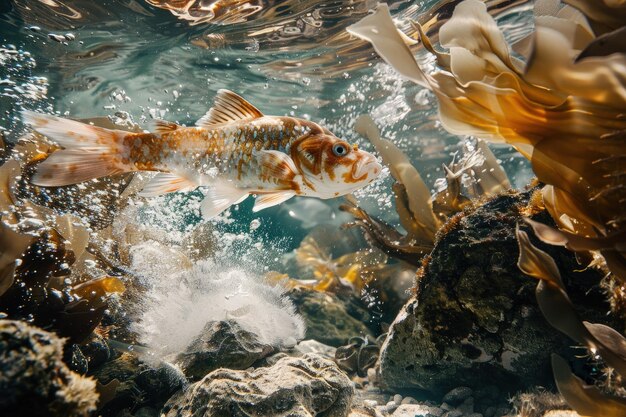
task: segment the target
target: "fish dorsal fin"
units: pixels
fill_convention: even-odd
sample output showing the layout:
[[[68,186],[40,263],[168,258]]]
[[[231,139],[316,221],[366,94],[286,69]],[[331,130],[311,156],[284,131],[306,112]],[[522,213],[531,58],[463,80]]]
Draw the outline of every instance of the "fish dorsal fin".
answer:
[[[138,195],[144,197],[151,197],[173,192],[184,191],[193,191],[198,185],[188,179],[175,174],[162,172],[152,178]]]
[[[160,133],[159,134],[171,132],[181,127],[181,126],[175,123],[163,120],[157,119],[153,121],[153,126],[152,130],[156,133]]]
[[[231,91],[224,89],[219,89],[212,108],[201,118],[196,122],[196,126],[205,127],[212,127],[216,125],[224,124],[235,121],[256,119],[264,116],[258,109],[240,96]]]

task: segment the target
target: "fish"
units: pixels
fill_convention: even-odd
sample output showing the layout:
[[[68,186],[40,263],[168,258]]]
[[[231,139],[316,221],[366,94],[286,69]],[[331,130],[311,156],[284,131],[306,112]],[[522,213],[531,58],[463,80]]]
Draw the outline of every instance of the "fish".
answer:
[[[140,193],[141,196],[150,197],[178,191],[191,191],[199,187],[206,187],[206,196],[201,204],[201,213],[205,219],[213,218],[231,206],[240,203],[250,195],[256,195],[253,212],[280,204],[295,196],[314,197],[322,199],[334,198],[354,192],[375,180],[383,169],[375,156],[336,136],[327,129],[312,121],[288,116],[267,116],[246,100],[232,91],[222,89],[217,92],[212,108],[190,128],[163,120],[155,120],[153,132],[136,133],[99,127],[51,115],[24,110],[22,114],[23,121],[37,132],[49,138],[61,147],[36,167],[36,171],[30,181],[35,185],[45,187],[58,187],[133,171],[153,171],[157,172]]]

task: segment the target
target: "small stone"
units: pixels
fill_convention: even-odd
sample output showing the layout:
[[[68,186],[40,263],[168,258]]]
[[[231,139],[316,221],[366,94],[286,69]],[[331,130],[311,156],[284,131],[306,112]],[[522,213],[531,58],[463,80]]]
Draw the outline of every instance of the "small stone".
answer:
[[[445,402],[443,402],[440,407],[442,409],[446,411],[449,411],[454,409],[454,407],[449,404]]]
[[[314,353],[319,355],[327,359],[334,360],[335,356],[336,348],[331,346],[329,346],[316,340],[304,340],[299,343],[294,347],[293,352],[299,356],[303,355],[307,353]]]
[[[139,409],[133,414],[133,417],[158,417],[159,415],[159,411],[151,407],[146,406]]]
[[[370,382],[371,383],[375,383],[377,379],[377,373],[375,368],[368,368],[367,371],[367,377]]]
[[[500,407],[496,410],[495,415],[496,417],[500,417],[505,416],[511,411],[507,408],[503,407]]]
[[[487,408],[484,413],[484,417],[494,417],[496,412],[496,408],[492,406],[491,406]]]
[[[364,399],[363,404],[366,407],[370,407],[372,408],[377,406],[378,404],[379,403],[375,400],[365,400]]]
[[[442,415],[444,416],[441,417],[462,417],[464,413],[458,410],[452,410]]]
[[[463,403],[456,408],[464,414],[472,414],[474,411],[474,399],[471,397],[467,397]]]
[[[395,411],[398,407],[398,406],[393,400],[391,401],[390,401],[385,405],[381,411],[385,413],[391,413]]]
[[[443,402],[453,405],[457,405],[462,403],[465,399],[471,396],[473,392],[471,388],[467,387],[458,387],[453,389],[446,394],[445,394],[443,398]]]
[[[397,394],[393,396],[393,399],[394,403],[399,406],[400,405],[402,404],[402,399],[403,399],[401,395]]]
[[[432,407],[427,405],[421,404],[403,404],[398,407],[392,415],[392,417],[438,417],[442,416],[444,411],[436,407]]]
[[[470,414],[469,414],[465,417],[483,417],[483,414],[479,413],[472,413]],[[543,416],[545,417],[545,415]]]
[[[411,397],[406,397],[402,400],[401,404],[418,404],[417,400]]]

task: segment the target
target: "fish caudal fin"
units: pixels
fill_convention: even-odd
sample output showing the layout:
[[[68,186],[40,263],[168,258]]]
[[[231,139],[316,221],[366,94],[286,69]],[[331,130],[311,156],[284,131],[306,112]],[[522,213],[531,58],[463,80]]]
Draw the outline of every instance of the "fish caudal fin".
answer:
[[[218,183],[208,188],[208,192],[201,204],[200,210],[204,219],[210,219],[218,215],[233,205],[242,202],[249,195],[248,191],[242,190],[226,183]]]
[[[55,152],[43,162],[37,166],[35,175],[30,179],[33,184],[41,186],[61,186],[74,184],[96,178],[132,171],[134,167],[123,164],[119,156],[123,147],[122,138],[129,133],[119,130],[111,130],[55,116],[28,111],[23,111],[22,116],[25,123],[29,125],[37,132],[48,137],[65,149]]]

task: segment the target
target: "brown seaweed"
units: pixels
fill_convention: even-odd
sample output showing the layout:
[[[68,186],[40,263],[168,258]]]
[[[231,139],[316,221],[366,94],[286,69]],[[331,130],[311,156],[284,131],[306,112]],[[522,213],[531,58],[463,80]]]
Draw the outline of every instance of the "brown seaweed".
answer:
[[[569,1],[567,6],[553,1],[536,2],[536,31],[527,39],[528,61],[523,62],[513,56],[502,34],[482,3],[475,0],[465,0],[456,7],[452,17],[439,31],[439,41],[448,52],[436,52],[427,36],[419,30],[422,42],[437,58],[438,70],[431,74],[424,72],[414,58],[404,35],[397,30],[385,5],[380,5],[376,12],[347,29],[353,34],[372,43],[377,52],[403,76],[433,91],[439,102],[439,113],[444,127],[452,133],[476,136],[494,142],[507,142],[529,159],[538,178],[544,185],[544,204],[561,229],[584,238],[603,239],[626,228],[626,177],[623,163],[626,158],[626,120],[623,116],[626,106],[626,84],[622,70],[626,62],[624,50],[617,52],[618,43],[612,43],[610,56],[594,54],[577,60],[577,56],[599,34],[619,29],[626,20],[618,18],[626,12],[626,5],[621,2]],[[623,248],[609,251],[605,258],[615,276],[626,273]]]

